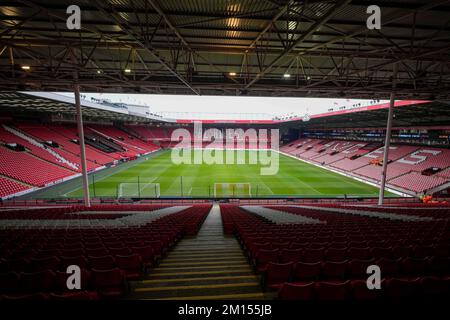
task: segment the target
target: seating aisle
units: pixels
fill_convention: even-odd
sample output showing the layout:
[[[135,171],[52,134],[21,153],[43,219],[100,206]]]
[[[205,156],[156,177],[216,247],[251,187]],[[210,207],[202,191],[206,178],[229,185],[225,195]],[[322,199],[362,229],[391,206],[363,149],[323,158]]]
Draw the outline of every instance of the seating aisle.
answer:
[[[224,235],[219,205],[215,203],[196,237],[184,237],[168,255],[162,259],[160,265],[153,269],[145,279],[133,283],[133,291],[128,298],[135,299],[253,299],[260,299],[264,298],[258,277],[254,273],[244,255],[236,239],[232,236]]]

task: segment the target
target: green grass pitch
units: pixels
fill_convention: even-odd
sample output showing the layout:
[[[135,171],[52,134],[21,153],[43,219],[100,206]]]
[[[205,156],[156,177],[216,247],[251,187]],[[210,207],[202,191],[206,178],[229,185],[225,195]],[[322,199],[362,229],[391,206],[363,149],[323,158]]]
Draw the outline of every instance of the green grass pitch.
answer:
[[[280,154],[279,159],[279,172],[275,175],[260,175],[260,164],[226,164],[222,165],[216,164],[211,165],[205,164],[187,164],[175,165],[171,159],[171,151],[169,150],[139,163],[127,169],[114,173],[95,182],[95,192],[91,182],[90,189],[91,194],[100,197],[116,197],[119,183],[135,183],[139,180],[141,184],[150,183],[159,183],[161,197],[172,196],[207,197],[214,196],[214,183],[251,183],[251,196],[285,196],[318,197],[355,196],[375,196],[379,193],[377,188],[355,180]],[[81,197],[83,191],[79,188],[66,194],[67,197]],[[250,153],[258,151],[246,151],[247,160]]]

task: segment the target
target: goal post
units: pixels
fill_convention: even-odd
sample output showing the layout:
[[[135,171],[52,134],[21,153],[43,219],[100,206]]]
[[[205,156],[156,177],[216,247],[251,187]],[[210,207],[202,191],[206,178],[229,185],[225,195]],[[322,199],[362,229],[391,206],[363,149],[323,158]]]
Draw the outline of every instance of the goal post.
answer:
[[[118,186],[118,198],[160,198],[160,183],[137,183],[131,182],[133,183],[120,183]]]
[[[215,198],[226,197],[250,197],[252,196],[251,191],[251,183],[214,183],[214,196]]]

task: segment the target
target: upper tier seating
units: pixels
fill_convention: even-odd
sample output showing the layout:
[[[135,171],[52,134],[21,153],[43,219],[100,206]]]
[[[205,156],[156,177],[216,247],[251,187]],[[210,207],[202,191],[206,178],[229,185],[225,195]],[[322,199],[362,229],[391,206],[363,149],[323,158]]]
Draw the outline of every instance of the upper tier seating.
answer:
[[[170,135],[168,135],[165,129],[160,127],[152,127],[136,125],[137,126],[128,126],[128,128],[137,133],[144,141],[163,140],[170,140]]]
[[[133,155],[142,154],[154,151],[159,147],[150,142],[145,142],[131,136],[127,133],[123,131],[112,126],[89,125],[89,127],[95,132],[99,132],[102,134],[114,139],[114,143],[119,144],[127,150],[125,154]]]
[[[78,144],[73,142],[72,140],[78,140],[77,129],[75,125],[50,125],[42,126],[44,125],[19,124],[18,126],[21,130],[34,137],[38,138],[43,141],[52,141],[58,144],[60,148],[54,148],[54,150],[58,152],[62,151],[62,155],[68,156],[67,152],[78,158],[80,157],[80,148]],[[88,168],[95,168],[101,165],[113,162],[114,161],[114,155],[108,155],[98,150],[86,145],[86,157],[88,161]],[[115,159],[121,159],[117,155]],[[79,160],[77,160],[76,164],[79,164]]]
[[[0,124],[0,142],[3,142],[7,144],[12,143],[16,143],[21,145],[25,147],[29,152],[38,157],[45,160],[53,163],[57,165],[62,166],[72,171],[78,171],[73,167],[61,161],[53,155],[42,148],[31,143],[7,131]],[[71,160],[66,158],[69,162]]]

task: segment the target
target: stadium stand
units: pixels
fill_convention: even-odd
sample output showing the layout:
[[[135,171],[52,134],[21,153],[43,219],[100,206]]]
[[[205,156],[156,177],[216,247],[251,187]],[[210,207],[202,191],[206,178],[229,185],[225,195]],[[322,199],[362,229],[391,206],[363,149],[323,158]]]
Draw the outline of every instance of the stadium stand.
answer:
[[[337,169],[345,173],[370,181],[379,182],[381,177],[383,154],[383,148],[377,143],[363,143],[355,141],[340,142],[317,139],[310,139],[302,138],[281,147],[280,151],[308,161],[317,163],[326,168]],[[446,149],[428,148],[418,146],[392,145],[390,149],[387,177],[388,186],[415,194],[421,193],[439,186],[445,185],[449,182],[448,175],[450,164],[450,151]],[[436,172],[427,173],[427,171],[434,168]]]
[[[17,181],[3,177],[0,176],[0,198],[8,196],[12,194],[16,194],[22,191],[29,189],[30,187]]]
[[[41,187],[54,182],[74,175],[76,173],[69,170],[38,158],[26,152],[13,151],[4,147],[0,147],[0,174],[4,175],[31,185]]]
[[[221,205],[225,233],[233,233],[237,236],[256,271],[262,274],[262,285],[267,290],[275,292],[279,299],[312,300],[340,300],[395,299],[418,296],[425,297],[434,297],[449,294],[448,277],[450,273],[448,216],[443,220],[436,219],[401,223],[382,218],[353,215],[293,206],[271,206],[267,208],[327,222],[324,224],[274,224],[263,218],[233,205]],[[365,284],[367,266],[378,264],[383,271],[382,290],[368,290]],[[436,216],[427,209],[416,213],[427,218]]]
[[[19,124],[18,127],[25,132],[44,141],[51,141],[58,144],[58,152],[61,152],[67,155],[71,154],[79,158],[80,151],[79,146],[75,141],[78,141],[77,130],[76,126],[71,124],[65,125],[60,125],[48,124],[44,126],[35,124]],[[98,165],[103,165],[108,163],[112,163],[115,159],[120,159],[119,156],[112,154],[106,154],[87,145],[86,148],[86,155],[88,162],[91,167],[98,167]]]
[[[108,126],[90,125],[88,128],[96,132],[99,132],[107,137],[114,139],[115,143],[119,144],[126,149],[126,153],[124,155],[128,154],[134,156],[138,154],[143,154],[151,152],[157,150],[159,147],[155,145],[150,142],[145,142],[131,136],[125,132],[118,129],[112,126]]]
[[[18,144],[26,148],[29,152],[35,156],[52,163],[62,166],[70,170],[78,171],[78,167],[66,159],[67,158],[57,157],[55,153],[51,153],[47,150],[50,148],[36,141],[32,143],[6,130],[5,128],[9,128],[11,130],[9,127],[2,126],[0,129],[0,141],[6,144]]]
[[[49,209],[39,209],[29,212],[9,213],[8,217],[0,216],[1,257],[0,262],[0,295],[3,300],[34,299],[38,295],[44,299],[68,300],[73,299],[107,299],[123,297],[130,289],[128,281],[140,279],[153,266],[186,234],[195,234],[209,211],[211,205],[199,205],[179,208],[155,205],[145,206],[119,206],[111,207],[105,206],[89,208],[92,210],[102,210],[103,214],[95,214],[95,220],[106,226],[108,222],[123,217],[107,210],[112,208],[114,212],[123,210],[139,218],[145,215],[156,216],[150,222],[139,225],[124,225],[120,228],[72,227],[66,228],[52,227],[44,223],[48,219],[74,219],[73,213],[77,213],[77,219],[92,219],[92,215],[83,216],[84,207],[72,207]],[[78,265],[82,272],[82,290],[70,291],[67,287],[66,282],[69,275],[65,272],[68,265]],[[5,223],[18,215],[30,222],[28,228],[4,228]]]

